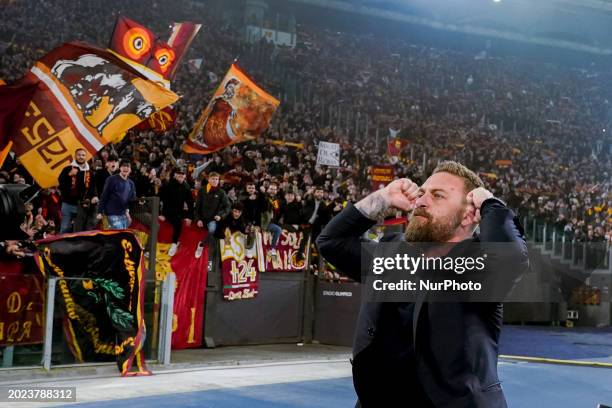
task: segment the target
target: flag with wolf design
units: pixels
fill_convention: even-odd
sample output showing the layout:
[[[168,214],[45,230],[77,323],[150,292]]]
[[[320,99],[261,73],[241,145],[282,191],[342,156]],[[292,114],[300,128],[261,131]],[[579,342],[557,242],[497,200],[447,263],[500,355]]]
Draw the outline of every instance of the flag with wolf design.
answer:
[[[142,247],[135,235],[128,231],[93,231],[84,233],[66,234],[37,242],[38,249],[36,260],[40,271],[50,277],[77,279],[58,279],[56,297],[63,310],[63,325],[66,341],[77,362],[106,361],[110,358],[115,359],[122,376],[145,375],[151,374],[146,368],[143,350],[146,333],[144,317],[145,273]]]
[[[63,167],[71,163],[76,149],[84,148],[91,157],[106,144],[120,139],[126,131],[178,100],[178,95],[150,80],[112,53],[83,43],[67,43],[51,51],[38,61],[20,82],[23,87],[34,83],[38,85],[36,90],[14,136],[13,150],[36,181],[43,189],[57,185],[57,179]]]

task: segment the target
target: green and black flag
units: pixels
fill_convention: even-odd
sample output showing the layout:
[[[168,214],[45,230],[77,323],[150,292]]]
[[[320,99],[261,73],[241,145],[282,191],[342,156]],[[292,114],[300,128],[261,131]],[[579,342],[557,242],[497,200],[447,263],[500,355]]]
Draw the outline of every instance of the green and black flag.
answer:
[[[143,250],[137,238],[130,231],[93,231],[63,235],[38,242],[37,265],[48,276],[82,278],[78,280],[58,280],[58,296],[65,312],[64,331],[70,349],[78,361],[93,361],[115,356],[122,376],[149,375],[142,350],[146,332],[143,313],[144,309],[144,273]]]

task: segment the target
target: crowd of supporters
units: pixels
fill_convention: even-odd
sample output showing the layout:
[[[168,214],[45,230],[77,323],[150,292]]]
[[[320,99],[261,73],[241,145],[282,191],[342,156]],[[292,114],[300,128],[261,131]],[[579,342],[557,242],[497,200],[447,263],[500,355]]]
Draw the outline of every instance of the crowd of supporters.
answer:
[[[278,238],[279,225],[297,225],[317,231],[349,201],[354,202],[370,192],[369,166],[387,163],[387,139],[391,127],[410,143],[394,163],[396,176],[407,176],[420,184],[440,159],[458,160],[481,174],[488,188],[525,216],[540,217],[575,240],[602,241],[611,239],[612,224],[610,116],[610,72],[594,66],[576,68],[509,57],[492,57],[413,44],[401,39],[382,38],[368,34],[344,33],[304,24],[298,26],[296,48],[278,47],[264,41],[247,45],[243,31],[222,21],[220,10],[206,7],[207,2],[133,0],[28,2],[16,0],[0,8],[0,78],[8,82],[18,79],[40,56],[65,41],[80,40],[103,46],[108,43],[117,14],[123,14],[149,27],[161,36],[172,21],[195,21],[204,24],[186,58],[204,58],[200,69],[188,69],[185,61],[171,87],[182,97],[174,108],[178,115],[175,126],[167,132],[133,131],[118,145],[105,147],[92,161],[68,166],[58,188],[43,190],[29,208],[23,229],[34,238],[46,233],[93,228],[101,214],[114,218],[116,228],[130,222],[124,200],[145,196],[160,195],[162,216],[178,228],[182,219],[189,219],[214,234],[227,226],[248,233],[254,225],[266,229]],[[270,128],[259,141],[232,146],[209,156],[186,155],[180,149],[205,103],[236,56],[245,71],[282,102]],[[316,166],[318,141],[339,142],[342,147],[340,168]],[[0,183],[31,183],[31,178],[12,156],[0,171]],[[119,170],[119,164],[130,169],[118,173],[111,197],[106,179]],[[302,148],[270,140],[303,144]],[[85,181],[85,172],[90,172],[88,185]]]

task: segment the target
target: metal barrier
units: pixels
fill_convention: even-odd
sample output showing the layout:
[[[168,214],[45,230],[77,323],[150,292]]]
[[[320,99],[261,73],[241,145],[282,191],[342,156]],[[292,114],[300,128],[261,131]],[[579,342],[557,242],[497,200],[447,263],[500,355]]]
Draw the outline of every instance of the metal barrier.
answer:
[[[170,364],[170,341],[172,330],[172,313],[174,297],[175,279],[175,274],[168,274],[163,282],[156,282],[145,289],[145,296],[161,289],[162,293],[161,302],[161,309],[159,326],[153,322],[157,317],[157,313],[145,312],[145,322],[147,329],[147,334],[143,349],[145,353],[145,359],[158,361],[163,364]],[[42,366],[46,370],[50,370],[53,365],[69,366],[105,362],[115,362],[114,358],[110,357],[106,360],[86,361],[76,363],[73,356],[66,347],[63,336],[54,336],[57,330],[55,326],[64,319],[64,310],[62,305],[56,305],[56,291],[58,281],[84,281],[90,278],[68,277],[50,277],[47,284],[46,301],[45,328],[43,346]],[[158,348],[151,347],[153,343],[158,343]],[[158,326],[160,330],[151,329]]]
[[[556,230],[549,224],[536,218],[523,217],[523,224],[526,228],[525,232],[528,242],[538,245],[543,253],[550,255],[552,258],[567,262],[572,268],[577,268],[583,272],[587,272],[595,270],[606,270],[612,274],[611,262],[612,254],[609,243],[605,241],[600,242],[582,241],[577,241],[564,232]]]
[[[133,219],[148,227],[149,229],[149,238],[145,250],[148,254],[149,265],[146,277],[147,280],[154,280],[156,275],[155,274],[157,239],[159,228],[158,218],[160,202],[159,197],[146,197],[132,202],[130,206],[130,213]]]
[[[160,320],[159,343],[157,361],[165,365],[171,364],[171,343],[173,320],[174,293],[176,286],[176,275],[173,273],[168,273],[165,278],[162,288],[162,292],[160,312]]]

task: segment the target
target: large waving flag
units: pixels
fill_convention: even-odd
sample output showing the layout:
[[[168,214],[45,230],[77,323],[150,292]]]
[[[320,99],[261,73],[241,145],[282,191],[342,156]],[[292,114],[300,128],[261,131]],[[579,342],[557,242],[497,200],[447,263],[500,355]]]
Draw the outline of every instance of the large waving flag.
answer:
[[[215,92],[212,99],[202,112],[183,149],[186,153],[195,153],[204,154],[214,152],[232,144],[238,143],[259,137],[269,126],[272,116],[279,105],[279,101],[262,89],[243,72],[236,64],[232,64],[229,70]]]
[[[157,41],[154,46],[153,52],[153,56],[147,65],[150,68],[165,78],[168,78],[175,64],[176,60],[176,55],[174,49],[170,45],[166,43],[161,41]]]
[[[175,56],[174,62],[169,69],[165,78],[171,79],[175,76],[179,64],[185,55],[188,49],[201,27],[201,24],[197,24],[189,22],[182,22],[173,24],[170,37],[167,44],[173,49]]]
[[[8,86],[4,82],[0,80],[0,166],[1,168],[12,147],[13,143],[13,137],[18,130],[19,125],[37,88],[37,84],[19,85]]]
[[[123,16],[119,16],[115,24],[109,48],[125,59],[144,75],[150,76],[150,80],[154,78],[149,70],[153,71],[166,80],[172,79],[176,73],[179,64],[202,25],[188,22],[173,23],[169,39],[167,43],[157,39],[154,33],[143,25]],[[164,85],[168,87],[167,81]]]
[[[179,100],[177,95],[154,82],[147,79],[111,52],[80,43],[68,43],[53,50],[38,61],[20,83],[23,88],[36,84],[36,90],[22,119],[15,122],[18,130],[14,136],[13,150],[42,189],[57,185],[57,178],[63,167],[69,164],[76,149],[84,148],[91,156],[106,144],[118,139],[128,130],[158,111]],[[4,125],[0,117],[0,129]]]
[[[109,48],[117,53],[138,63],[144,65],[148,63],[151,58],[155,41],[155,36],[151,31],[142,25],[126,17],[119,16],[115,24]]]
[[[119,16],[116,21],[110,43],[109,48],[115,55],[148,79],[161,84],[170,90],[170,82],[165,79],[162,69],[158,63],[159,58],[162,62],[162,66],[167,70],[168,58],[162,58],[156,38],[152,31],[140,24],[123,16]]]

